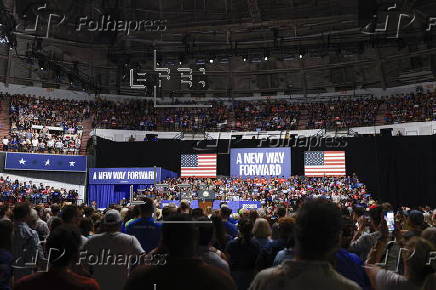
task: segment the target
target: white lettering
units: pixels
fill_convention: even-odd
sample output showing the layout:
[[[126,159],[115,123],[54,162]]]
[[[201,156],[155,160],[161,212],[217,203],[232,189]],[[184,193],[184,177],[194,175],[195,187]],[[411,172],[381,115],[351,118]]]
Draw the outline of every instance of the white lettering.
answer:
[[[425,30],[427,31],[431,31],[433,26],[436,26],[436,17],[430,17],[428,22],[429,24],[427,29]]]

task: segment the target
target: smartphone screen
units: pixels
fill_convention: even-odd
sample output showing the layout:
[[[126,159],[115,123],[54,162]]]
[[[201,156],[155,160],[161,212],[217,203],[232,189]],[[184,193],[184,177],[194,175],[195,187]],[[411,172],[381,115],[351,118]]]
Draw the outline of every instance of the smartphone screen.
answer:
[[[388,211],[390,212],[387,212],[385,218],[387,222],[388,230],[390,231],[394,231],[395,227],[394,213],[392,211]]]

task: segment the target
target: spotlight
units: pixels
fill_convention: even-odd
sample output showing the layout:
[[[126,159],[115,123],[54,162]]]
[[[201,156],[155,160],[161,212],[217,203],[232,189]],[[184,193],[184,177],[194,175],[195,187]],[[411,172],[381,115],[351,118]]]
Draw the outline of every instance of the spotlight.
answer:
[[[243,60],[245,63],[247,60],[247,58],[244,57]]]
[[[303,57],[303,55],[301,54],[299,54],[299,58],[302,59]]]
[[[182,65],[182,61],[179,61],[179,65]]]
[[[214,60],[212,58],[208,61],[211,63],[214,63]]]
[[[268,60],[268,56],[265,56],[264,59],[266,62]]]

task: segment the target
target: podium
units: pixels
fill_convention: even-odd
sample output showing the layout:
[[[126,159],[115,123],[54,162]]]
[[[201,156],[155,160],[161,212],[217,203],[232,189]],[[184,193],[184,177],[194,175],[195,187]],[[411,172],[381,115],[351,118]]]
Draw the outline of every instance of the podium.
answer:
[[[197,192],[197,196],[199,203],[199,208],[202,208],[204,213],[206,213],[208,208],[210,207],[212,210],[213,202],[215,199],[215,192],[211,190],[201,190]]]
[[[212,210],[213,202],[214,201],[199,201],[199,208],[201,208],[202,209],[204,213],[206,213],[208,208],[211,208]]]

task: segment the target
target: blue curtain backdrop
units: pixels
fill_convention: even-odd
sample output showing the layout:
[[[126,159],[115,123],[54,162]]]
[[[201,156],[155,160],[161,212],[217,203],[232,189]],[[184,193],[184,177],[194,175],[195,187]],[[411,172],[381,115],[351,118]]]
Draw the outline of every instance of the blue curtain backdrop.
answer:
[[[89,185],[89,189],[88,194],[89,198],[88,202],[96,201],[98,208],[107,208],[111,204],[117,204],[124,198],[129,201],[130,195],[130,185],[108,185]],[[146,189],[152,185],[134,185],[132,190],[136,191],[139,189]]]
[[[98,208],[107,208],[111,204],[118,203],[124,198],[126,193],[124,191],[120,191],[116,192],[113,185],[89,185],[89,202],[96,201]],[[127,189],[127,198],[129,194],[129,192]]]

